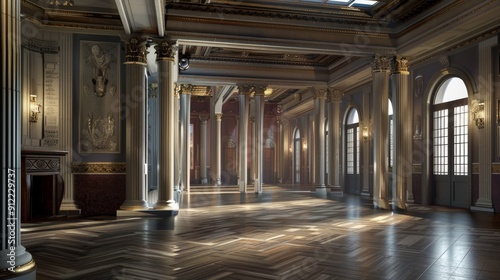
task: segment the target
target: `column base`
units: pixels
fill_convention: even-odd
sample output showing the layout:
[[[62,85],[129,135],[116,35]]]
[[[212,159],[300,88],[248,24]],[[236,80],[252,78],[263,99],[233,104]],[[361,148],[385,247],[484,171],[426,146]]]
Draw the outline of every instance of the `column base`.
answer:
[[[0,279],[36,279],[36,265],[35,261],[30,253],[26,251],[25,246],[20,245],[15,248],[15,251],[5,250],[1,250],[0,262]],[[11,256],[15,257],[11,264]]]
[[[343,195],[343,191],[339,185],[330,185],[328,186],[330,189],[330,193],[333,195],[338,195],[342,196]]]
[[[68,202],[63,201],[61,204],[59,211],[60,216],[61,215],[72,216],[77,216],[81,215],[81,211],[74,202],[75,201],[66,201]]]
[[[395,207],[399,209],[406,210],[407,208],[407,206],[405,202],[400,200],[395,200],[393,204],[393,207]]]
[[[117,210],[116,216],[119,217],[169,217],[178,215],[179,211],[178,209],[176,210],[160,210],[151,209],[147,210],[132,211],[128,210]]]
[[[391,208],[389,204],[386,200],[382,199],[375,199],[374,197],[373,202],[373,204],[375,208],[377,208],[389,210]]]
[[[201,180],[201,184],[208,184],[208,179],[206,178],[202,178]]]
[[[179,210],[179,206],[176,202],[172,200],[173,201],[159,201],[154,205],[153,210],[172,210],[177,211]]]
[[[247,191],[247,185],[245,181],[239,181],[239,191],[242,192],[246,193]]]
[[[221,186],[221,179],[219,178],[218,177],[215,181],[215,185],[217,186]]]
[[[27,280],[35,280],[37,279],[36,274],[36,264],[34,260],[32,259],[31,261],[26,264],[18,266],[15,266],[11,268],[1,269],[0,272],[0,279],[6,279]]]
[[[471,210],[473,211],[486,212],[494,213],[494,209],[490,207],[477,206],[477,203],[476,206],[471,206],[470,209]]]
[[[145,210],[149,209],[147,202],[144,200],[127,200],[120,206],[120,210],[125,210],[134,211]]]
[[[317,185],[315,189],[315,194],[317,197],[321,197],[325,198],[326,197],[328,193],[327,189],[325,185]]]

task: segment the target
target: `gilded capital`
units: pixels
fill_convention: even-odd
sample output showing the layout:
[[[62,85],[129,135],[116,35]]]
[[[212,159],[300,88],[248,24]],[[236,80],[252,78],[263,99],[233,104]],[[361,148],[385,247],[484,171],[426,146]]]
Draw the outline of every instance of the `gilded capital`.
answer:
[[[265,92],[267,88],[267,86],[263,86],[257,85],[259,86],[253,86],[253,91],[256,97],[257,96],[264,96],[265,94]]]
[[[390,72],[390,62],[387,58],[386,56],[374,56],[372,60],[372,73],[381,72]]]
[[[329,93],[329,101],[332,102],[341,102],[342,96],[343,98],[343,93],[341,91],[335,90],[330,90]]]
[[[147,53],[146,42],[146,38],[131,37],[125,44],[126,44],[125,64],[138,64],[147,65],[147,61],[146,56],[148,52]]]
[[[392,60],[391,63],[391,69],[393,74],[404,74],[408,75],[409,74],[408,69],[408,60],[405,58],[399,58],[395,56]]]
[[[155,47],[157,57],[155,58],[158,60],[167,60],[174,61],[175,56],[178,50],[178,45],[174,42],[170,42],[165,40],[158,43]]]
[[[238,85],[238,90],[240,95],[248,95],[252,92],[253,86],[251,85]]]
[[[208,115],[200,115],[199,118],[201,122],[202,125],[206,125],[207,123],[207,119],[208,121],[209,117]]]
[[[220,122],[222,119],[222,113],[215,113],[216,121]]]
[[[317,99],[326,99],[327,95],[327,89],[319,89],[315,90],[314,94],[314,98]]]
[[[194,86],[190,84],[181,84],[180,86],[179,93],[182,94],[192,94],[192,92],[194,88]]]

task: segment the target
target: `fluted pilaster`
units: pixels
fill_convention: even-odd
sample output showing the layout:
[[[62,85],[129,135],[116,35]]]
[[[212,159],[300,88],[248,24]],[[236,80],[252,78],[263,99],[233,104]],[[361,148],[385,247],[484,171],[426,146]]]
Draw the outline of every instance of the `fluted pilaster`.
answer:
[[[485,123],[484,128],[480,129],[475,127],[478,131],[479,137],[479,196],[473,207],[474,210],[493,212],[492,191],[492,164],[491,164],[493,149],[493,144],[492,140],[496,138],[493,135],[495,125],[494,118],[494,111],[495,105],[493,84],[494,82],[492,74],[491,76],[493,58],[491,48],[498,43],[498,36],[493,37],[480,43],[479,44],[479,76],[479,99],[484,102],[484,109]]]

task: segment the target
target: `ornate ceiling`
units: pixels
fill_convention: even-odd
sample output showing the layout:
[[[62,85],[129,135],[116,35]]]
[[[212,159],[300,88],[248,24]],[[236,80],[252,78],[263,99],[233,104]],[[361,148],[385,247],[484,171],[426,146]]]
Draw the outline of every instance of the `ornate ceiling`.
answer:
[[[240,83],[265,84],[275,89],[269,100],[280,103],[289,96],[308,87],[335,87],[342,90],[347,90],[370,80],[369,58],[375,53],[392,56],[401,54],[413,58],[431,55],[461,41],[467,40],[473,33],[490,31],[498,26],[498,2],[473,0],[450,1],[440,0],[383,0],[379,1],[357,0],[187,0],[21,0],[24,23],[23,34],[32,32],[40,26],[48,30],[121,36],[120,35],[140,33],[159,38],[166,36],[178,41],[180,55],[190,58],[191,66],[187,71],[180,72],[180,81],[201,86],[224,85],[233,86]],[[351,81],[350,85],[344,80],[348,75]],[[154,78],[154,65],[149,70]]]

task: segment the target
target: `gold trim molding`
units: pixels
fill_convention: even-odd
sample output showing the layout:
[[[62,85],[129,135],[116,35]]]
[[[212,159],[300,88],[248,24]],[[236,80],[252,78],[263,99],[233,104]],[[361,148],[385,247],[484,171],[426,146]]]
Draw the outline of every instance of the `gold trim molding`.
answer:
[[[121,174],[126,173],[126,163],[120,162],[122,163],[110,162],[86,162],[82,163],[72,163],[72,173],[77,174]]]
[[[28,263],[21,265],[15,267],[13,272],[7,268],[0,270],[0,278],[13,277],[21,277],[21,275],[26,273],[30,271],[31,270],[35,269],[36,265],[34,259],[31,259]]]
[[[495,174],[500,174],[500,163],[492,163],[492,173]]]

